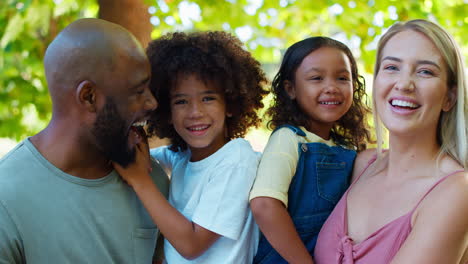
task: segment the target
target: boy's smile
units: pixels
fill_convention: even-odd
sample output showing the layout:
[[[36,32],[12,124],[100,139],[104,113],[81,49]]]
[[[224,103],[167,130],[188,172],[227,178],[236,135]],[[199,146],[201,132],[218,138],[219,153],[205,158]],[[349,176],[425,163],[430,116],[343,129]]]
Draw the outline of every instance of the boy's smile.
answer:
[[[213,154],[227,142],[225,121],[226,115],[226,105],[224,97],[219,88],[212,82],[205,82],[195,75],[191,74],[183,77],[177,82],[171,93],[171,120],[175,130],[187,144],[190,149],[192,154],[191,161],[199,161]]]

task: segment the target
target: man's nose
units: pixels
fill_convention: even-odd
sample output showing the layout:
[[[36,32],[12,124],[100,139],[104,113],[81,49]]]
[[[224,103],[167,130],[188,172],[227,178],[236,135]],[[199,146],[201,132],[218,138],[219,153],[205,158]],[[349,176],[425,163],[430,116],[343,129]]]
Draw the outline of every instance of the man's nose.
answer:
[[[148,111],[152,111],[156,109],[158,105],[156,98],[153,95],[149,89],[147,89],[146,94],[145,100],[144,103],[144,109]]]

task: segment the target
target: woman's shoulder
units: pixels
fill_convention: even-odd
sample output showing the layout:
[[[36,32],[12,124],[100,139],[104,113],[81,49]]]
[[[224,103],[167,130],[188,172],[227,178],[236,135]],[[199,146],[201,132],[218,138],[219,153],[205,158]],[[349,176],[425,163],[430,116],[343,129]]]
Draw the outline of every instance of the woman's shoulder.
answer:
[[[377,149],[373,148],[371,149],[367,149],[360,152],[357,155],[354,163],[352,181],[354,182],[355,178],[356,178],[363,173],[366,168],[374,161],[377,159]]]

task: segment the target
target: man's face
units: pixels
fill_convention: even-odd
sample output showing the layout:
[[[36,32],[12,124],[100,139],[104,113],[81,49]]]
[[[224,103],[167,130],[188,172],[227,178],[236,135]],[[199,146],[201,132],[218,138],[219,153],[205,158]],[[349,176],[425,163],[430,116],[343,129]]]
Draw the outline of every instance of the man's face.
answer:
[[[106,92],[104,104],[97,113],[96,120],[93,125],[92,132],[99,148],[108,159],[125,167],[135,161],[135,147],[142,139],[142,135],[137,131],[141,131],[141,125],[145,123],[150,113],[157,107],[157,103],[148,86],[150,77],[150,66],[146,56],[143,52],[135,49],[135,54],[122,53],[121,60],[114,71],[109,72],[105,83],[102,90]]]
[[[135,148],[129,146],[129,125],[119,113],[117,106],[112,97],[107,97],[104,105],[101,111],[98,112],[96,120],[92,128],[92,132],[102,151],[106,157],[124,167],[135,161]]]

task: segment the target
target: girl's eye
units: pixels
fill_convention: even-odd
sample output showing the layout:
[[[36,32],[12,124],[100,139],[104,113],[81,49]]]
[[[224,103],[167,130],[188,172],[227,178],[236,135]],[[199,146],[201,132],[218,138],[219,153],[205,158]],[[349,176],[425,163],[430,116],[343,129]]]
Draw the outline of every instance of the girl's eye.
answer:
[[[322,77],[320,76],[313,76],[308,79],[310,80],[314,80],[315,81],[322,80]]]
[[[340,77],[339,76],[338,80],[343,81],[349,81],[350,79],[348,77],[344,76]]]
[[[136,93],[140,95],[144,94],[145,90],[143,88],[142,90],[138,90]]]

